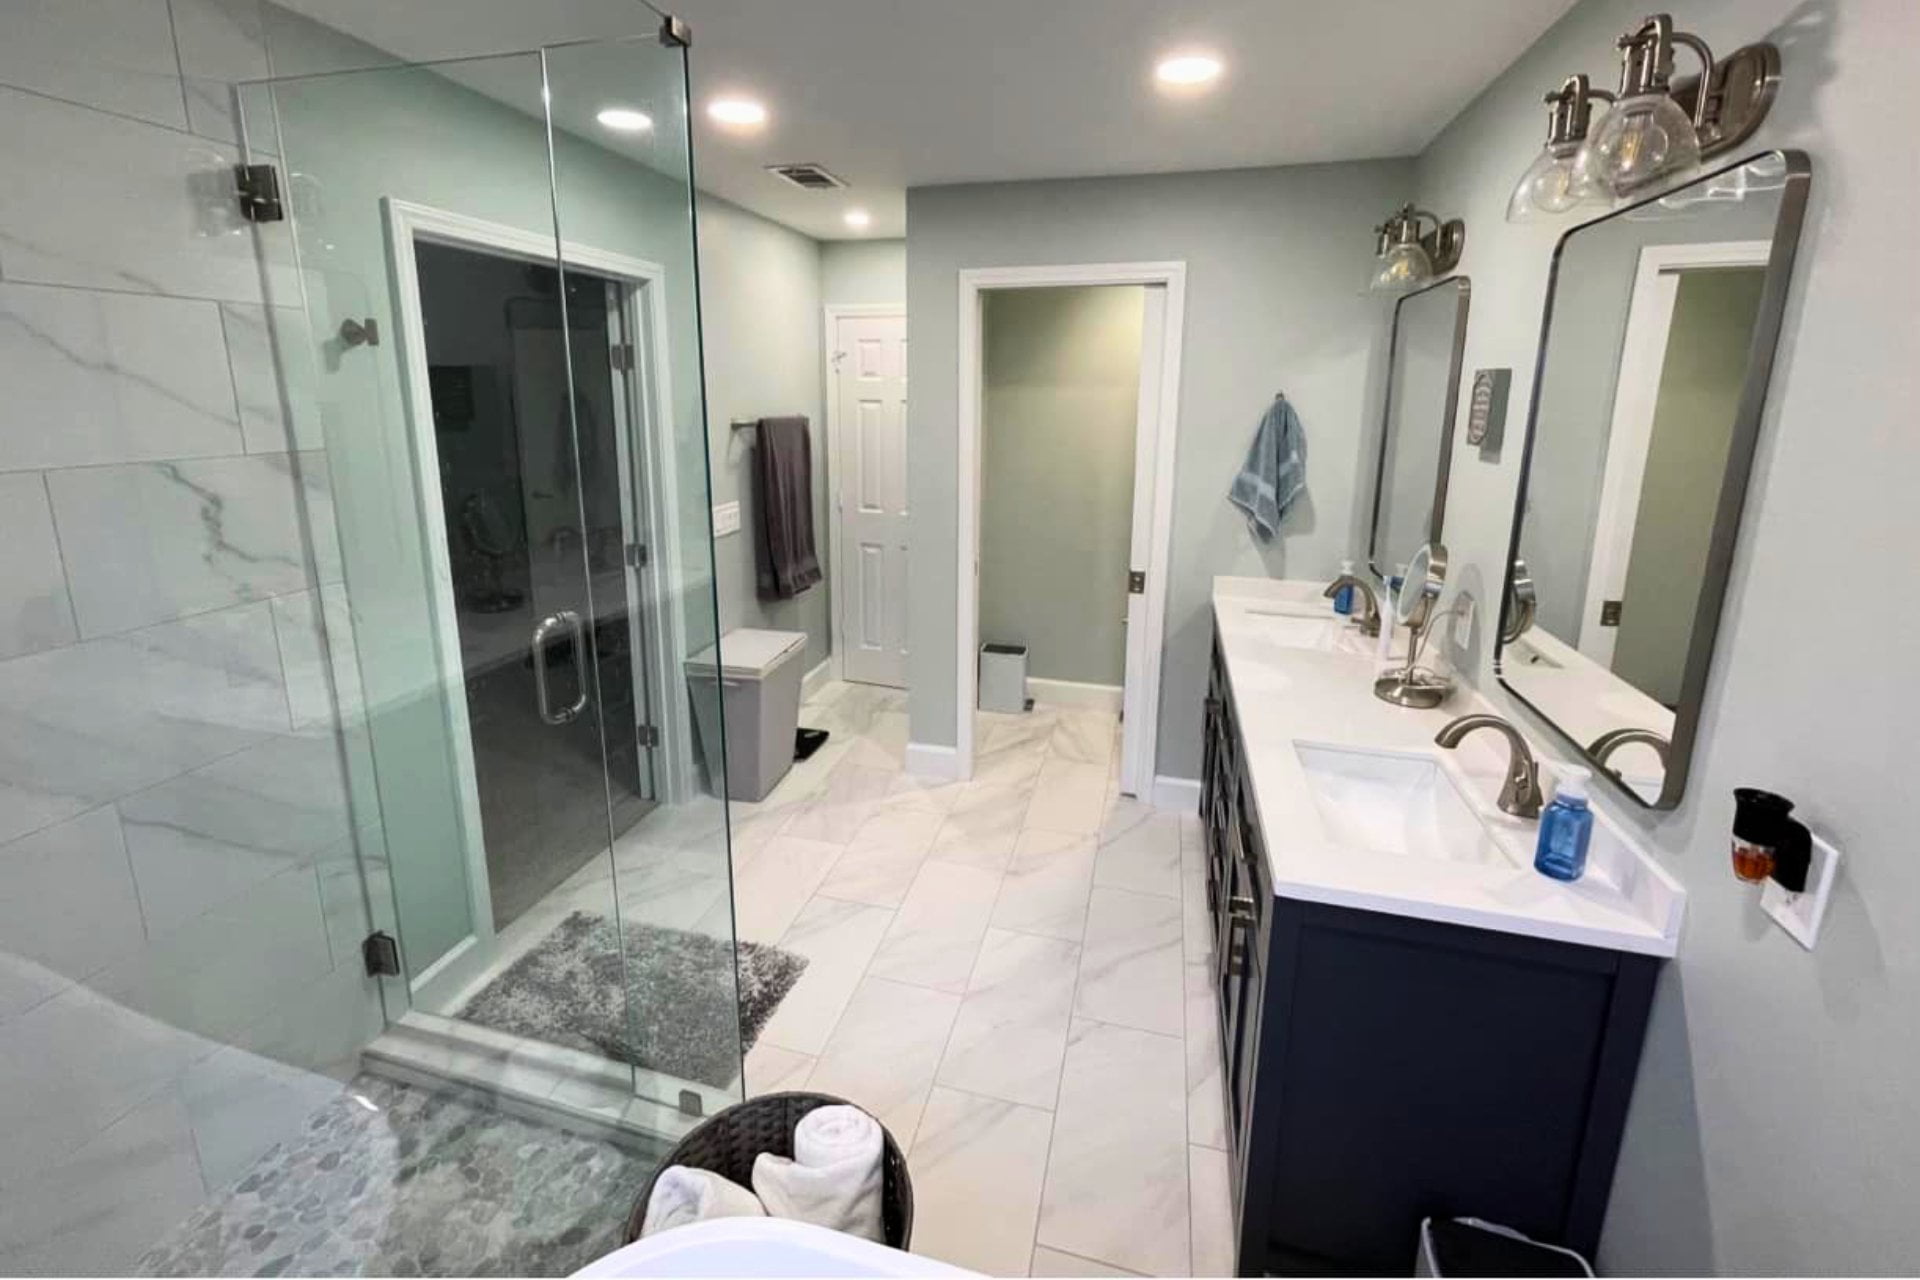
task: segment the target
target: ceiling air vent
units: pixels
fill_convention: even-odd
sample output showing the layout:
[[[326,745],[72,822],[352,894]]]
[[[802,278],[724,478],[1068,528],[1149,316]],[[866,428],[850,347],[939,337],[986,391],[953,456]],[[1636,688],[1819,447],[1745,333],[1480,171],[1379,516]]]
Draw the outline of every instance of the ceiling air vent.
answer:
[[[801,188],[814,191],[838,189],[847,187],[847,183],[818,164],[810,163],[776,164],[765,166],[768,172],[781,179]]]

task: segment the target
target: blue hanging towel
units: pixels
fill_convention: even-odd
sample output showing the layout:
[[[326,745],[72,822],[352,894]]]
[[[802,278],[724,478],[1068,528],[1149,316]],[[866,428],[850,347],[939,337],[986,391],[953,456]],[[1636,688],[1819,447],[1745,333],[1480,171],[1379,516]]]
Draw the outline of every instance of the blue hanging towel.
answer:
[[[1283,394],[1277,395],[1262,417],[1242,468],[1233,481],[1227,498],[1245,513],[1251,526],[1262,539],[1273,539],[1287,509],[1305,487],[1304,432],[1298,416]]]

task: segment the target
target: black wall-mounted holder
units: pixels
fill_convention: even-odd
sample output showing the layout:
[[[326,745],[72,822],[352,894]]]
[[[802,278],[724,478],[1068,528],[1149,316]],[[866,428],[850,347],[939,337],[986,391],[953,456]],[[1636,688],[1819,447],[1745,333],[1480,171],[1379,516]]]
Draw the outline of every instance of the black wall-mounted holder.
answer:
[[[1811,857],[1811,833],[1807,827],[1790,816],[1795,802],[1758,788],[1735,789],[1736,808],[1732,826],[1732,859],[1736,877],[1752,884],[1770,879],[1789,892],[1797,894],[1806,890]]]

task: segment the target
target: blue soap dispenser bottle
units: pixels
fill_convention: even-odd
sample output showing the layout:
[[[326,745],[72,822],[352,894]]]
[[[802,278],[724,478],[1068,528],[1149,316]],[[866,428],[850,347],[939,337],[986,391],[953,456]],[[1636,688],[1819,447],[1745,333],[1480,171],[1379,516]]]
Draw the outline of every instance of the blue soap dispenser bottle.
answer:
[[[1354,571],[1354,560],[1342,560],[1341,571],[1341,583],[1334,597],[1333,609],[1337,615],[1351,615],[1353,605],[1354,589],[1352,584]]]
[[[1584,873],[1594,819],[1588,803],[1587,785],[1590,774],[1585,768],[1569,767],[1556,788],[1554,799],[1541,815],[1534,864],[1536,870],[1552,878],[1567,882],[1577,881]]]

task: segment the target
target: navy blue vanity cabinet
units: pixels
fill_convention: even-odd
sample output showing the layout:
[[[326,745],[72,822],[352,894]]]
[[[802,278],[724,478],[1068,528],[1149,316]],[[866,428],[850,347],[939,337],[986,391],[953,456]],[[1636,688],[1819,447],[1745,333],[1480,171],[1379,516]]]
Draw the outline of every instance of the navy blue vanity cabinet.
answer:
[[[1273,892],[1264,840],[1285,840],[1285,824],[1261,821],[1246,775],[1224,665],[1217,650],[1209,701],[1202,798],[1229,1133],[1235,1164],[1234,1191],[1238,1274],[1409,1274],[1420,1220],[1427,1215],[1476,1215],[1593,1256],[1605,1210],[1659,962],[1651,957],[1294,899]]]

